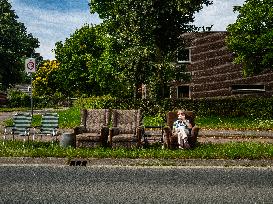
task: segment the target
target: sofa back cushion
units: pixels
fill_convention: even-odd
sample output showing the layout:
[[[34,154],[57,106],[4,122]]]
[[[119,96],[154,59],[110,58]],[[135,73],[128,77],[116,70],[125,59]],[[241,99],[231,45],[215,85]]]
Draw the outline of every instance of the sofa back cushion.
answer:
[[[104,126],[109,126],[110,118],[110,110],[108,109],[83,109],[81,112],[81,125],[83,125],[85,127],[88,132],[100,132],[101,128]]]
[[[112,121],[113,127],[118,127],[119,129],[119,133],[122,134],[136,134],[137,126],[138,128],[141,124],[141,119],[142,121],[141,115],[141,111],[139,110],[122,110],[114,109],[112,112]]]

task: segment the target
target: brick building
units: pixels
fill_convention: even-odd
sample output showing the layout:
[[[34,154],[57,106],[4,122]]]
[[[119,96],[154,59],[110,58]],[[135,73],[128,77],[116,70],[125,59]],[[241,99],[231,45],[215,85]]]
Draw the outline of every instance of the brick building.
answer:
[[[188,81],[177,81],[171,83],[170,94],[172,98],[192,98],[227,97],[247,95],[269,97],[273,95],[273,72],[266,72],[256,76],[244,78],[242,74],[242,67],[239,65],[232,64],[234,57],[231,51],[226,47],[225,38],[227,36],[227,32],[223,31],[224,32],[212,32],[190,33],[185,34],[181,37],[186,40],[187,48],[178,52],[178,57],[177,66],[185,66],[188,73],[192,78]]]

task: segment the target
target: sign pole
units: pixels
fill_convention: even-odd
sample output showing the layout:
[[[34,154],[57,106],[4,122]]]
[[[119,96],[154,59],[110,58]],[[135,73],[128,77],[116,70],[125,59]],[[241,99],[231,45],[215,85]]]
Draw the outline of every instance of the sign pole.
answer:
[[[33,117],[33,101],[32,88],[32,84],[33,78],[32,80],[33,74],[34,73],[36,72],[36,65],[35,58],[28,58],[27,60],[26,58],[25,65],[25,71],[30,74],[31,78],[31,117]]]
[[[33,100],[32,87],[32,80],[33,82],[32,76],[33,78],[32,72],[30,73],[31,77],[31,116],[33,119]]]

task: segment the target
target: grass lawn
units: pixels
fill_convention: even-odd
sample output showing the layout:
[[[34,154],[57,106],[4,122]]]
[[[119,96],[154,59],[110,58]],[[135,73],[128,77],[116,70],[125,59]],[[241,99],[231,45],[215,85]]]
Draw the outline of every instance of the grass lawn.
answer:
[[[208,129],[227,129],[246,130],[273,130],[273,119],[252,118],[242,117],[222,117],[224,116],[219,117],[213,116],[210,116],[206,117],[197,117],[196,120],[197,125],[201,128]]]
[[[80,158],[137,158],[178,159],[244,159],[273,159],[273,144],[269,144],[256,142],[230,142],[222,144],[209,144],[199,143],[195,149],[187,150],[173,150],[163,149],[159,146],[154,146],[149,148],[135,149],[128,149],[92,148],[66,148],[60,147],[58,143],[53,144],[48,142],[43,142],[31,141],[24,143],[21,141],[0,141],[0,157],[43,157]],[[201,128],[208,129],[215,129],[266,130],[273,130],[273,119],[256,119],[240,117],[236,118],[218,117],[213,116],[203,117],[197,117],[195,123]],[[72,128],[80,124],[80,114],[79,109],[71,108],[64,111],[57,111],[60,117],[59,122],[59,128]],[[144,125],[164,125],[164,119],[158,116],[154,117],[144,117]],[[33,125],[39,125],[41,120],[41,115],[34,115],[33,121]],[[7,119],[4,124],[11,124],[13,120]]]
[[[197,116],[195,121],[198,127],[205,129],[224,129],[247,130],[273,130],[273,118],[269,118],[265,119],[259,118],[235,117],[215,116],[211,116],[203,117]],[[76,108],[70,108],[66,110],[58,111],[59,117],[59,128],[73,128],[80,125],[80,109]],[[165,119],[159,116],[145,116],[143,120],[143,124],[147,126],[157,126],[166,124]],[[41,119],[41,115],[36,114],[33,118],[33,122],[32,123],[34,127],[40,125]],[[13,120],[9,119],[3,122],[7,125],[12,125],[12,121]]]
[[[166,159],[273,159],[273,144],[260,143],[256,142],[231,142],[223,144],[198,144],[196,148],[189,150],[181,150],[179,149],[175,150],[163,149],[159,146],[149,147],[151,148],[129,149],[120,148],[116,149],[106,148],[78,148],[68,147],[66,148],[62,147],[57,143],[31,141],[27,142],[19,141],[0,141],[0,157],[48,157],[71,158],[140,158],[149,159],[147,158]]]

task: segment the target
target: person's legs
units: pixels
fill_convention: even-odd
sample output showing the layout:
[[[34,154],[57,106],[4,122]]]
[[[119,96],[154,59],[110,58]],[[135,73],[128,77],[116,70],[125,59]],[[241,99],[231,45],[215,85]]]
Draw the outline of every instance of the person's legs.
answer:
[[[184,129],[184,133],[183,144],[184,146],[183,147],[187,149],[191,147],[190,146],[188,142],[188,136],[190,136],[190,130],[188,129]]]
[[[189,148],[188,140],[188,136],[190,133],[188,129],[183,128],[179,128],[177,131],[178,138],[178,142],[179,148]]]
[[[179,128],[178,130],[177,128],[178,142],[179,148],[183,148],[184,146],[184,141],[186,137],[187,139],[187,135],[185,131],[185,128]]]
[[[178,144],[179,148],[183,148],[183,136],[182,131],[180,131],[177,133],[178,137]]]

